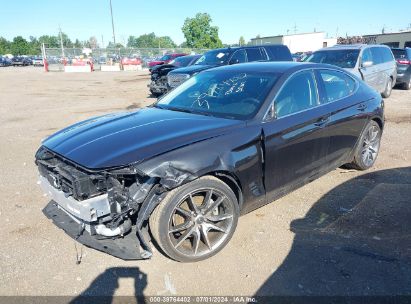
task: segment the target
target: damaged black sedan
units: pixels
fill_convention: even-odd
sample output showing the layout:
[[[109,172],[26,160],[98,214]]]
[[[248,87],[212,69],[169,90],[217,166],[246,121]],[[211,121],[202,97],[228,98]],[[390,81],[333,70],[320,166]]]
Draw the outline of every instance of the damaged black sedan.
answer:
[[[378,154],[383,126],[383,101],[380,95],[354,76],[337,67],[319,64],[291,63],[264,63],[260,62],[221,67],[205,71],[191,78],[149,107],[132,112],[105,115],[78,123],[56,133],[45,140],[35,156],[39,170],[41,186],[52,199],[42,212],[74,239],[88,246],[123,259],[145,259],[152,256],[151,239],[170,258],[184,262],[198,261],[214,255],[227,244],[235,231],[239,215],[247,213],[272,201],[342,165],[346,165],[362,170],[370,168],[374,163]]]

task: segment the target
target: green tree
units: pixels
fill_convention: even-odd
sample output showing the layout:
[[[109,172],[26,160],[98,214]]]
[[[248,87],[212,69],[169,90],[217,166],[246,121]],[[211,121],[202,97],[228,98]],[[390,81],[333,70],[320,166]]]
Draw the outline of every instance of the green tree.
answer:
[[[127,44],[128,47],[141,48],[159,48],[157,47],[165,48],[169,48],[176,47],[176,45],[172,39],[168,36],[158,37],[153,33],[148,33],[150,34],[145,34],[138,36],[140,37],[133,36],[129,36]]]
[[[8,40],[3,37],[0,37],[0,55],[2,55],[6,54],[11,53],[11,44]]]
[[[14,37],[12,42],[11,45],[11,51],[13,55],[25,55],[29,54],[30,48],[28,41],[21,36],[17,36],[15,37]]]
[[[29,39],[29,54],[32,55],[39,55],[41,52],[41,46],[37,38],[33,36],[30,36]]]
[[[71,48],[73,47],[73,43],[72,42],[68,36],[68,35],[62,32],[61,37],[62,35],[63,45],[64,47]],[[60,36],[58,36],[59,45],[60,47]]]
[[[58,37],[57,36],[43,35],[38,38],[40,45],[44,43],[46,48],[59,48],[60,46],[60,41]]]
[[[80,43],[79,39],[76,39],[73,46],[75,47],[73,48],[82,48],[83,47],[81,41]]]
[[[107,47],[108,48],[124,48],[124,46],[120,43],[116,43],[114,46],[114,43],[110,41]],[[86,43],[89,44],[88,40]]]
[[[143,48],[151,48],[158,47],[157,40],[156,42],[157,36],[153,33],[149,33],[151,34],[145,34],[138,36],[140,37],[131,36],[129,37],[127,45],[128,47]]]
[[[212,20],[209,14],[205,13],[199,13],[193,18],[186,18],[186,19],[182,28],[182,31],[186,39],[187,45],[188,47],[197,48],[217,48],[222,46],[222,43],[218,35],[218,26],[212,26],[211,23]]]
[[[168,36],[165,36],[161,37],[157,37],[157,43],[159,47],[164,48],[172,48],[176,47],[176,45],[172,39]]]
[[[239,45],[241,46],[245,45],[245,40],[243,36],[242,35],[239,39]]]

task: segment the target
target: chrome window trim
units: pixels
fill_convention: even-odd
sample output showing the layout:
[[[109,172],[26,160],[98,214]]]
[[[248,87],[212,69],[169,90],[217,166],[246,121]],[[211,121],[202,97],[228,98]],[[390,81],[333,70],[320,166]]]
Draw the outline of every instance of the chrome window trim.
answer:
[[[323,106],[336,102],[353,95],[358,91],[359,87],[359,82],[353,77],[346,72],[330,68],[324,67],[317,67],[313,68],[310,68],[299,70],[291,74],[289,77],[284,83],[280,89],[273,98],[273,99],[270,103],[270,105],[266,111],[263,117],[262,121],[263,123],[270,122],[274,120],[281,119],[293,115],[305,112]],[[311,70],[314,74],[314,80],[316,85],[317,97],[317,101],[319,104],[316,106],[296,112],[285,115],[281,117],[276,117],[276,115],[272,118],[267,117],[269,112],[272,107],[275,111],[275,101],[277,97],[281,92],[290,79],[296,74],[300,72],[307,71]],[[333,101],[325,103],[320,103],[319,97],[318,85],[317,80],[315,76],[315,71],[319,71],[324,70],[336,71],[348,76],[355,82],[356,87],[351,94]]]

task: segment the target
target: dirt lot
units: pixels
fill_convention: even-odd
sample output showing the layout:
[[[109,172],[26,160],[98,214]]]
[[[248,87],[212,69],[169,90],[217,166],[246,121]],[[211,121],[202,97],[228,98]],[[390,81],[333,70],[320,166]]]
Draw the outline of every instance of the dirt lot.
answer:
[[[0,295],[126,295],[143,294],[147,296],[162,295],[382,295],[411,294],[411,91],[394,90],[391,98],[386,100],[386,125],[379,157],[374,168],[366,173],[339,169],[277,201],[241,218],[233,239],[223,251],[213,258],[194,264],[180,264],[166,258],[155,250],[153,259],[146,261],[126,262],[83,246],[83,261],[77,266],[75,242],[43,216],[42,209],[48,201],[37,184],[37,170],[33,162],[34,153],[39,146],[41,139],[63,127],[89,117],[115,111],[130,111],[155,101],[148,94],[147,85],[149,77],[146,72],[103,73],[81,74],[44,73],[41,68],[0,68],[0,216],[2,223],[0,254]]]

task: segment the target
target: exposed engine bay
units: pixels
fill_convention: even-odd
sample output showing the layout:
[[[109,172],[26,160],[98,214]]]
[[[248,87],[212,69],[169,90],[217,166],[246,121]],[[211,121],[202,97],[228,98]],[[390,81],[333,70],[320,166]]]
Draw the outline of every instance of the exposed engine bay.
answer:
[[[149,85],[150,91],[153,95],[158,96],[165,94],[169,89],[169,87],[167,81],[167,74],[172,70],[176,69],[177,67],[173,65],[170,65],[166,64],[168,65],[163,65],[159,66],[155,69],[153,69],[151,76],[151,81]]]
[[[43,212],[54,221],[56,225],[63,229],[70,235],[81,243],[85,244],[124,259],[138,259],[151,257],[151,252],[146,240],[148,236],[147,220],[152,211],[158,204],[165,194],[165,190],[156,182],[156,178],[145,176],[133,168],[122,168],[114,170],[92,171],[87,170],[42,147],[36,154],[36,162],[40,173],[39,182],[45,193],[49,195],[52,200]],[[135,240],[131,243],[121,240],[128,235]],[[94,245],[98,239],[110,245],[98,246]],[[78,223],[78,231],[73,231],[74,222]],[[116,239],[121,246],[114,246]],[[133,248],[127,249],[132,244]]]

